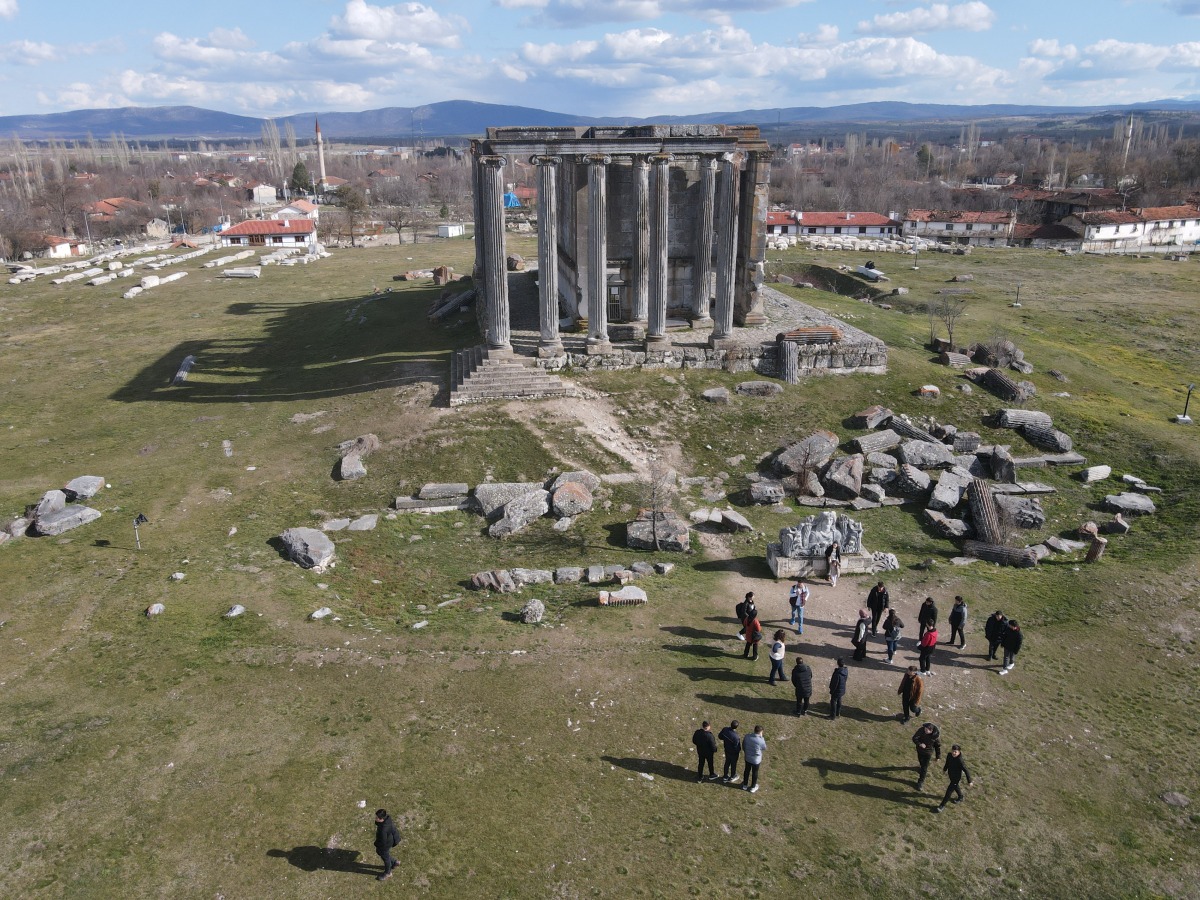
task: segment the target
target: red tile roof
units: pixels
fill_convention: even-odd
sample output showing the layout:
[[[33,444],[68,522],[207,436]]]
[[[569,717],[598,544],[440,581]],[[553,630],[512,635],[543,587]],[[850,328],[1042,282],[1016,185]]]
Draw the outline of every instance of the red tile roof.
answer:
[[[799,225],[803,227],[822,227],[897,226],[901,224],[883,215],[872,212],[820,212],[808,211],[800,212],[798,221],[791,212],[769,211],[767,217],[767,225]]]
[[[1147,221],[1162,221],[1192,219],[1200,218],[1200,209],[1193,206],[1171,206],[1167,207],[1159,207],[1141,208],[1136,211]]]
[[[1111,225],[1138,224],[1143,221],[1142,217],[1133,211],[1111,210],[1099,210],[1080,213],[1074,216],[1077,220],[1086,225],[1098,226]]]
[[[315,226],[312,220],[305,218],[298,218],[291,220],[247,220],[223,231],[221,236],[256,235],[287,235],[308,234],[314,231]]]

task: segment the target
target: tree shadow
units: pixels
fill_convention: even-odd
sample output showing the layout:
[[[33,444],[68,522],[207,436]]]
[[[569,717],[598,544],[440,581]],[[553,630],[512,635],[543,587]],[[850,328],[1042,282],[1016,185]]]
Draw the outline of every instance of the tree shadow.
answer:
[[[627,757],[622,758],[605,755],[600,759],[622,769],[641,774],[647,774],[673,780],[694,782],[696,778],[694,769],[676,764],[660,760]]]
[[[733,634],[713,632],[680,625],[672,626],[661,626],[660,629],[678,637],[696,640],[716,640],[727,641],[733,638]]]
[[[291,865],[307,872],[332,871],[377,876],[382,870],[382,864],[372,865],[360,860],[361,855],[360,851],[337,848],[326,848],[309,845],[295,847],[288,850],[274,849],[268,851],[266,856],[276,858],[284,858]]]

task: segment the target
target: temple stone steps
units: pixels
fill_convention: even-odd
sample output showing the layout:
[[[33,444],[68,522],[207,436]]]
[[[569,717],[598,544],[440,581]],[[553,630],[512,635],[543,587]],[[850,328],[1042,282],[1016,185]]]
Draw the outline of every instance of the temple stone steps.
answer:
[[[481,345],[454,352],[451,361],[449,405],[453,407],[469,403],[511,399],[538,399],[574,395],[574,390],[557,376],[535,366],[532,359],[506,354],[490,353]]]

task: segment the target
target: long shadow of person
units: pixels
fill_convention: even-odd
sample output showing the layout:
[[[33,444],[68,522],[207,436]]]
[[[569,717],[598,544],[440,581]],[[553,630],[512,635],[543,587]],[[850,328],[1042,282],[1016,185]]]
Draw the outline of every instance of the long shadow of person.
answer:
[[[325,848],[310,845],[294,847],[288,850],[274,849],[268,851],[266,855],[275,858],[284,858],[291,865],[307,872],[313,872],[323,870],[377,876],[382,868],[381,864],[372,865],[360,860],[361,851],[338,848]]]
[[[822,786],[827,790],[843,792],[872,799],[884,800],[916,807],[929,805],[929,798],[922,799],[920,795],[915,795],[910,791],[902,791],[881,785],[866,783],[826,783]]]
[[[660,760],[639,758],[621,758],[610,756],[601,756],[602,760],[614,766],[640,774],[646,774],[669,779],[684,781],[696,781],[695,769]]]
[[[806,767],[815,768],[822,779],[828,778],[831,773],[835,773],[862,778],[870,778],[906,784],[912,783],[914,768],[910,766],[871,766],[836,760],[817,758],[809,758],[801,764]],[[899,777],[896,773],[908,773],[909,777]]]

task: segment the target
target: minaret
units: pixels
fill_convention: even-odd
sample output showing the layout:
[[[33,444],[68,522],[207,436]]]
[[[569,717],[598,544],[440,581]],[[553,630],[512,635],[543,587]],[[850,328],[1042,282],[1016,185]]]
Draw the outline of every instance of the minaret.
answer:
[[[315,119],[316,124],[315,129],[318,157],[319,179],[317,185],[319,192],[324,192],[326,185],[326,176],[324,152],[322,135],[319,123],[319,119]]]

